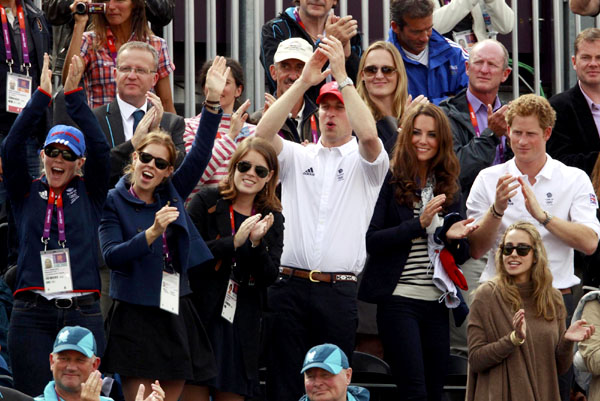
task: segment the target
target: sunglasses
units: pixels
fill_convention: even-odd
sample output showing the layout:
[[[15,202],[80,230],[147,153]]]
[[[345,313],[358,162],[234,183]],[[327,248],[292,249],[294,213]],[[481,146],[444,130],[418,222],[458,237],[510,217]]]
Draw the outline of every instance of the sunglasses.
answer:
[[[249,171],[253,166],[252,164],[246,161],[241,161],[236,164],[237,171],[241,173],[245,173]],[[261,178],[263,178],[267,177],[269,173],[269,169],[263,166],[258,165],[254,165],[254,170],[257,176]]]
[[[159,170],[163,170],[170,166],[170,163],[162,158],[156,157],[150,154],[145,152],[140,151],[136,153],[138,153],[139,159],[143,164],[147,164],[151,162],[153,160],[155,161],[155,165]]]
[[[366,76],[369,77],[375,76],[380,69],[382,71],[381,72],[384,76],[389,77],[389,76],[397,71],[397,69],[393,67],[389,66],[384,66],[380,67],[372,65],[364,67],[363,71]]]
[[[530,245],[525,244],[511,245],[506,245],[506,244],[501,247],[503,255],[508,256],[512,254],[515,249],[516,249],[518,255],[521,256],[525,256],[529,254],[529,252],[534,248]]]
[[[56,158],[60,154],[65,161],[69,161],[70,162],[74,161],[78,159],[78,157],[72,150],[68,149],[60,149],[52,146],[48,146],[43,149],[45,150],[44,151],[45,155],[51,158]]]

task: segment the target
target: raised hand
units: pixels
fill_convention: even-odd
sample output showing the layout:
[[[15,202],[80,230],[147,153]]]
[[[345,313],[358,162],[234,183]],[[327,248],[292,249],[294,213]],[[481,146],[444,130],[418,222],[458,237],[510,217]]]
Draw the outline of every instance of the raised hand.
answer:
[[[151,384],[152,391],[145,400],[143,397],[145,390],[145,386],[141,383],[139,387],[136,396],[135,401],[164,401],[165,396],[165,392],[161,387],[158,380]]]
[[[575,342],[583,341],[588,339],[594,334],[595,330],[595,325],[588,325],[585,320],[576,320],[567,330],[564,336],[567,340]]]
[[[79,83],[84,70],[84,64],[82,59],[78,55],[74,55],[71,60],[67,77],[64,84],[64,92],[66,93],[76,89],[79,87]]]
[[[276,100],[276,99],[273,95],[269,93],[265,93],[265,102],[263,111],[263,115],[268,109]]]
[[[419,95],[413,99],[411,95],[410,94],[406,100],[404,108],[404,113],[408,112],[410,109],[419,105],[429,103],[429,102],[428,98],[423,95]]]
[[[147,100],[151,103],[153,107],[149,110],[155,110],[155,114],[152,121],[150,125],[149,131],[152,131],[158,128],[163,117],[164,110],[161,99],[154,93],[149,90],[146,94]]]
[[[94,370],[89,376],[85,383],[81,383],[81,401],[99,401],[102,384],[101,374],[98,370]]]
[[[436,196],[428,202],[419,218],[422,228],[426,228],[430,225],[432,221],[434,216],[441,212],[443,205],[446,200],[446,194],[441,194]]]
[[[138,149],[138,147],[142,140],[152,129],[151,127],[154,121],[157,117],[157,111],[155,108],[151,108],[146,112],[144,116],[140,121],[131,139],[131,143],[134,149]]]
[[[335,16],[334,14],[330,14],[326,20],[325,33],[328,37],[332,36],[340,40],[344,48],[345,53],[345,57],[349,57],[351,52],[350,39],[358,33],[358,22],[350,15],[343,17]]]
[[[345,57],[342,43],[336,37],[323,37],[319,46],[319,51],[323,52],[327,57],[329,61],[332,74],[337,82],[342,82],[347,76],[345,65]]]
[[[310,86],[316,85],[323,81],[331,72],[329,69],[324,71],[322,69],[328,59],[324,53],[319,47],[313,54],[304,67],[301,75],[299,79],[304,82]]]
[[[228,135],[230,139],[234,140],[240,132],[242,128],[248,117],[247,110],[251,104],[249,98],[231,115],[231,120],[230,127]]]
[[[260,241],[266,234],[273,224],[274,220],[274,217],[272,213],[270,213],[254,225],[249,237],[251,242],[252,242],[253,246],[257,246],[260,242]]]
[[[75,12],[77,3],[89,3],[92,1],[90,0],[79,0],[77,1],[73,1],[70,6],[70,9],[74,19],[75,23],[80,24],[86,25],[89,19],[89,13],[79,14]]]
[[[231,69],[226,64],[226,59],[221,56],[216,56],[212,64],[207,73],[205,88],[207,91],[206,101],[218,102],[225,86]]]
[[[505,174],[498,179],[496,189],[496,195],[494,205],[495,210],[502,215],[508,206],[508,200],[516,195],[519,184],[514,182],[518,179],[509,174]]]
[[[520,177],[518,177],[518,182],[520,183],[523,196],[524,196],[525,204],[527,210],[533,218],[540,222],[544,221],[546,217],[544,211],[537,200],[533,191],[529,185]]]
[[[261,219],[261,214],[256,214],[243,221],[236,233],[234,237],[234,246],[236,249],[244,245],[257,222]]]
[[[525,314],[524,309],[520,309],[513,315],[513,328],[516,333],[517,338],[521,340],[526,340],[526,325]]]
[[[175,221],[179,215],[179,211],[174,207],[166,205],[159,210],[155,215],[155,220],[153,224],[150,228],[154,234],[158,234],[157,237],[164,233],[168,225]]]
[[[474,222],[474,218],[469,218],[455,223],[450,227],[446,233],[446,238],[451,240],[460,239],[467,237],[468,235],[479,227],[478,225],[468,225]]]
[[[40,77],[40,88],[45,92],[50,95],[52,95],[52,81],[51,83],[52,72],[49,66],[50,64],[49,55],[46,53],[44,53],[44,58],[41,76]]]
[[[506,113],[508,109],[508,105],[503,106],[494,112],[492,110],[492,106],[488,105],[487,109],[488,119],[488,126],[497,137],[501,137],[507,135],[507,128],[508,126],[505,117]]]

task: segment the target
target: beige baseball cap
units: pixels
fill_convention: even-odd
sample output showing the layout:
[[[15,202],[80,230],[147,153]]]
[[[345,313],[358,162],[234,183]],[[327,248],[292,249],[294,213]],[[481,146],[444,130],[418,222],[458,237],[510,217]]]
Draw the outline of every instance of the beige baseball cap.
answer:
[[[296,37],[294,37],[281,42],[278,47],[273,59],[275,63],[290,59],[296,59],[305,63],[309,60],[313,53],[313,48],[311,44],[304,39]]]

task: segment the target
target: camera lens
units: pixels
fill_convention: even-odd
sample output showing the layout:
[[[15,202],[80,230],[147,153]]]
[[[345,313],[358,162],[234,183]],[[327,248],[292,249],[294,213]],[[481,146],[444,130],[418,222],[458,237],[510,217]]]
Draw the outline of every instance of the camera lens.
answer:
[[[75,5],[75,13],[80,14],[86,14],[87,12],[87,7],[85,3],[81,2],[80,2]]]

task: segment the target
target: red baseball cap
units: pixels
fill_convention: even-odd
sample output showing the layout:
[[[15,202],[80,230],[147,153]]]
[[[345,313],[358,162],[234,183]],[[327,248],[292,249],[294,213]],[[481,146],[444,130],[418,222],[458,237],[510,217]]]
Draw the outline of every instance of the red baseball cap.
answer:
[[[321,87],[318,98],[316,100],[317,106],[321,101],[323,97],[329,94],[331,94],[335,96],[344,104],[343,96],[342,95],[338,88],[338,84],[336,81],[332,81],[328,83],[327,83]]]

